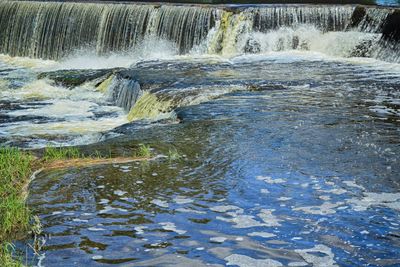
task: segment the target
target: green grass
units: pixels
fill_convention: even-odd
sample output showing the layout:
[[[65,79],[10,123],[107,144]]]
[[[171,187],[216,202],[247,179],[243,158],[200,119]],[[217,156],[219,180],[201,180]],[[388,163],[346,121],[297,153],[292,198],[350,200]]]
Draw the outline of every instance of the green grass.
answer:
[[[44,161],[58,160],[82,158],[84,156],[80,153],[79,149],[71,147],[53,147],[49,146],[45,148],[43,158]]]
[[[96,150],[89,155],[85,155],[81,153],[79,149],[74,147],[56,147],[48,146],[44,149],[43,158],[42,158],[45,162],[58,160],[77,159],[101,159],[112,158],[111,154],[111,150],[107,156],[103,155],[100,151]]]
[[[134,154],[134,156],[139,157],[147,157],[145,158],[151,157],[152,153],[151,152],[151,147],[147,145],[143,144],[140,144],[138,149]]]
[[[170,161],[177,161],[182,159],[184,157],[176,150],[178,149],[174,148],[169,150],[167,156]]]
[[[15,148],[0,147],[0,245],[0,266],[22,266],[11,257],[12,246],[9,245],[10,241],[16,238],[19,233],[27,231],[29,228],[31,214],[25,203],[23,191],[26,184],[32,171],[34,157],[27,153],[21,151]]]
[[[16,259],[12,257],[12,254],[14,250],[14,246],[10,243],[7,242],[5,243],[0,244],[0,262],[1,266],[8,267],[23,267],[24,265],[22,264],[20,259]]]
[[[31,214],[25,202],[25,192],[29,177],[33,171],[34,167],[38,168],[52,161],[85,158],[96,159],[107,158],[98,151],[93,152],[90,156],[85,156],[78,148],[68,147],[45,147],[42,159],[38,159],[27,153],[16,148],[0,147],[0,267],[6,267],[23,266],[19,259],[13,256],[14,247],[11,242],[31,230],[35,234],[40,234],[40,221]],[[140,157],[151,157],[152,154],[150,146],[141,144],[136,152],[135,156]],[[108,156],[111,158],[111,151]]]

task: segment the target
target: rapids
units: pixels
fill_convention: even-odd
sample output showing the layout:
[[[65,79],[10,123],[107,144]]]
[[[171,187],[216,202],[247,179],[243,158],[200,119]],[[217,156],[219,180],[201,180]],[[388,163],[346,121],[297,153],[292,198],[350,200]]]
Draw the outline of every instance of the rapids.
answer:
[[[268,5],[234,6],[38,2],[0,1],[0,101],[0,144],[19,147],[35,151],[49,145],[76,146],[88,153],[98,151],[116,156],[131,156],[138,144],[148,144],[157,157],[148,161],[43,171],[31,182],[28,203],[42,223],[41,248],[36,254],[30,247],[32,240],[15,241],[17,251],[27,263],[37,266],[225,266],[400,266],[400,45],[399,8],[354,5]],[[170,157],[171,151],[180,157]]]

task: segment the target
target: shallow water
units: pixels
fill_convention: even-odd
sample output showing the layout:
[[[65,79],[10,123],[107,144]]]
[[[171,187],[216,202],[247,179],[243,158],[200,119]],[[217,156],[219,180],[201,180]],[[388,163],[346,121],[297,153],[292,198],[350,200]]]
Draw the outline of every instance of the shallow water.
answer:
[[[31,183],[29,203],[42,220],[44,245],[40,257],[29,255],[29,261],[44,266],[100,266],[112,264],[127,266],[222,266],[227,264],[242,266],[396,266],[400,264],[400,226],[399,222],[400,198],[399,92],[400,74],[398,65],[363,59],[338,59],[312,53],[284,52],[224,59],[213,58],[213,64],[207,59],[149,62],[139,65],[144,72],[171,69],[191,70],[194,63],[202,72],[188,72],[186,78],[163,90],[167,94],[189,91],[193,101],[176,109],[172,120],[153,122],[140,121],[102,132],[102,142],[83,149],[109,150],[118,155],[129,155],[137,143],[149,144],[159,156],[174,148],[184,157],[180,160],[170,160],[161,156],[148,162],[107,165],[42,173]],[[210,88],[220,93],[200,99],[192,96],[209,92]],[[249,90],[248,84],[258,85],[257,90]]]

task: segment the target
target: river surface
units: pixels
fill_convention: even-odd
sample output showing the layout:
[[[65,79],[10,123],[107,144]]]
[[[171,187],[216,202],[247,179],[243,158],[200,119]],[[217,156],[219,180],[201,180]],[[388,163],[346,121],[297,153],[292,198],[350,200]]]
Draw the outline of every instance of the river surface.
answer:
[[[84,150],[110,151],[115,155],[129,155],[139,143],[149,144],[157,158],[150,161],[48,171],[40,174],[31,184],[28,203],[39,217],[43,228],[41,252],[37,256],[28,250],[27,261],[40,266],[223,266],[400,266],[400,260],[400,65],[371,59],[330,57],[314,52],[287,51],[274,53],[229,57],[202,57],[178,56],[167,59],[142,61],[133,66],[156,77],[164,77],[174,82],[163,92],[186,100],[161,119],[144,120],[128,123],[124,111],[108,102],[107,97],[88,86],[69,89],[54,85],[47,80],[36,80],[35,73],[73,63],[2,57],[0,74],[5,89],[1,92],[0,137],[3,143],[29,148],[38,148],[47,145],[81,145]],[[164,158],[170,150],[179,152],[181,159]],[[175,77],[166,76],[170,73],[181,73]]]

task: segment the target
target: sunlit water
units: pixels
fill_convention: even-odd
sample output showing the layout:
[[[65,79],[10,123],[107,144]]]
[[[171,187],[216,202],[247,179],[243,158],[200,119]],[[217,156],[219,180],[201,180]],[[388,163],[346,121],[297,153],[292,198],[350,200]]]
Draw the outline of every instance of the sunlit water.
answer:
[[[50,84],[28,87],[36,83],[31,68],[17,68],[3,65],[5,80],[16,86],[8,86],[7,97],[2,93],[2,105],[10,105],[2,109],[1,133],[6,142],[31,146],[42,146],[50,141],[71,144],[76,136],[88,135],[75,127],[98,133],[97,137],[86,142],[103,141],[83,148],[111,151],[117,155],[130,155],[135,144],[148,143],[159,156],[174,148],[184,157],[179,161],[161,157],[149,162],[107,165],[42,173],[32,182],[28,202],[42,220],[44,244],[39,256],[28,253],[28,262],[46,266],[101,266],[111,264],[127,266],[223,266],[227,264],[241,266],[396,266],[400,264],[400,163],[400,124],[399,65],[366,59],[329,57],[321,54],[308,52],[280,52],[227,58],[201,58],[181,57],[140,63],[137,67],[143,74],[174,82],[165,92],[191,98],[173,112],[173,120],[154,122],[136,122],[124,125],[127,116],[93,88],[61,89]],[[40,93],[44,100],[26,98],[29,93]],[[50,127],[64,124],[59,134]],[[107,115],[93,116],[96,109]]]

